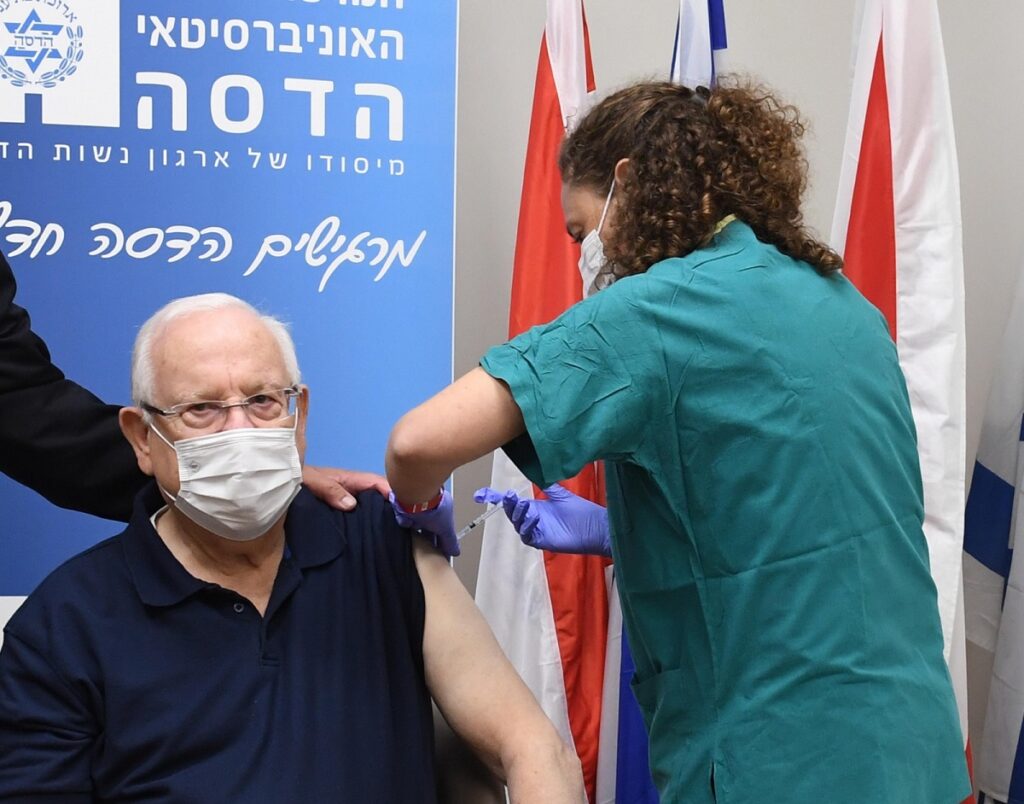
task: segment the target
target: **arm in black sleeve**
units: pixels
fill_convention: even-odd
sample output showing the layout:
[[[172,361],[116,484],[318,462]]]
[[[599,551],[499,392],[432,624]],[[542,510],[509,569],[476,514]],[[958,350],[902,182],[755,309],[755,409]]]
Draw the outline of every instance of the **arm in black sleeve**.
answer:
[[[66,379],[52,362],[44,342],[31,331],[28,313],[13,302],[16,288],[13,272],[0,254],[0,472],[40,493],[54,504],[111,519],[128,520],[133,496],[145,481],[129,445],[120,432],[117,417],[118,407],[106,404],[80,386]]]
[[[49,802],[56,804],[89,804],[92,800],[91,761],[99,735],[99,728],[84,702],[54,668],[48,656],[7,629],[0,655],[0,800],[14,804]]]

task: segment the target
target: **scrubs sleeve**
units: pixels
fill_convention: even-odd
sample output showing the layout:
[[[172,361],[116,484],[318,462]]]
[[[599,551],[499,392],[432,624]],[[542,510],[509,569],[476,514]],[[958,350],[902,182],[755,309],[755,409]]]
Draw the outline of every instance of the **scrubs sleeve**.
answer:
[[[508,386],[524,418],[527,433],[503,447],[510,458],[531,481],[543,487],[577,474],[586,464],[599,459],[630,461],[647,436],[650,415],[661,395],[657,383],[651,381],[649,361],[625,358],[644,339],[643,326],[630,307],[613,297],[614,286],[595,297],[572,307],[552,323],[531,329],[507,343],[491,348],[480,361],[483,369]]]
[[[97,739],[96,728],[85,704],[58,673],[43,654],[14,634],[7,628],[0,656],[0,787],[0,798],[4,801],[58,801],[64,804],[87,803],[92,802],[91,761]]]

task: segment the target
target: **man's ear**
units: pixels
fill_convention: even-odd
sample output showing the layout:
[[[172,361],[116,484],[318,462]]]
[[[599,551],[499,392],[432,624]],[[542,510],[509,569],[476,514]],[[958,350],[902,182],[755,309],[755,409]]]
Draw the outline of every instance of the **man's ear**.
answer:
[[[296,442],[300,457],[300,461],[305,462],[306,440],[305,436],[308,417],[309,388],[304,384],[300,386],[300,394],[297,400],[297,411],[298,417],[296,437]]]
[[[147,475],[152,476],[153,472],[148,435],[150,426],[146,421],[144,411],[137,407],[122,407],[118,414],[121,431],[134,450],[140,470]]]

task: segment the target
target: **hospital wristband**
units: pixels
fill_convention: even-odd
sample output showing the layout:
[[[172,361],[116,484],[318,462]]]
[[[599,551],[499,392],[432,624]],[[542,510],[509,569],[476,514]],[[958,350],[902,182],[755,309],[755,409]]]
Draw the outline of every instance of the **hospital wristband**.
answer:
[[[443,498],[443,489],[441,489],[434,497],[426,501],[410,505],[396,498],[395,500],[400,508],[407,514],[416,514],[428,511],[433,510],[439,506]]]

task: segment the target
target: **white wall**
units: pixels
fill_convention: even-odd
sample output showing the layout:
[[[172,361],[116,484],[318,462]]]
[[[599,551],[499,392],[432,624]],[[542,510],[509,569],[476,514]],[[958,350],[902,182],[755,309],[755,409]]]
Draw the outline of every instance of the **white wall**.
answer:
[[[1024,75],[1024,52],[1018,41],[1024,26],[1024,5],[1010,0],[939,0],[959,150],[964,229],[968,350],[968,468],[973,464],[995,357],[1009,309],[1013,286],[1024,262],[1024,226],[1017,224],[1024,190],[1024,166],[1016,148],[1024,139],[1024,107],[1017,92]],[[545,0],[486,1],[463,0],[461,8],[457,235],[456,372],[471,369],[488,346],[505,338],[515,229],[538,48],[545,15]],[[806,204],[806,220],[825,238],[829,233],[848,109],[854,0],[725,0],[729,45],[727,68],[757,74],[802,110],[812,127],[806,142],[811,167],[811,185]],[[599,91],[639,78],[667,75],[678,0],[585,0]],[[456,473],[459,520],[467,521],[477,512],[467,495],[489,479],[489,458]],[[470,538],[456,567],[471,590],[475,584],[479,536]],[[972,701],[984,696],[983,671],[972,680]],[[973,705],[972,733],[976,734],[982,707]]]

